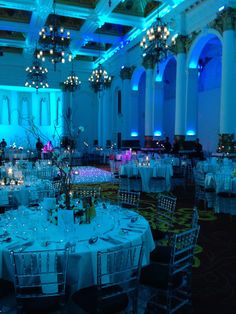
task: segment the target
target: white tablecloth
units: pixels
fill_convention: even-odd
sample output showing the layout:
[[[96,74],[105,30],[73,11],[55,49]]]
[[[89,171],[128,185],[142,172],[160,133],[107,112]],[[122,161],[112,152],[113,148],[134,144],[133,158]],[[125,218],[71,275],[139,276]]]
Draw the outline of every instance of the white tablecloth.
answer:
[[[136,213],[122,209],[116,206],[109,206],[104,210],[101,205],[97,207],[97,216],[93,220],[91,224],[69,225],[66,229],[49,223],[45,221],[45,216],[40,212],[33,212],[28,210],[22,211],[12,211],[9,218],[9,213],[1,215],[0,228],[0,278],[11,279],[12,275],[9,257],[9,250],[18,250],[22,247],[29,251],[36,250],[62,248],[69,243],[75,245],[69,257],[68,274],[68,283],[73,291],[96,283],[96,253],[100,250],[104,250],[118,246],[123,246],[144,242],[144,254],[143,265],[149,263],[149,254],[155,247],[150,228],[148,223],[142,216],[138,216],[137,221],[131,222],[132,217],[137,217]],[[99,237],[97,242],[93,244],[89,244],[88,240],[95,235]],[[10,242],[3,242],[6,238],[11,238]],[[8,230],[9,234],[3,237],[5,231]],[[122,230],[124,228],[129,230]]]
[[[166,183],[164,187],[163,186],[164,191],[170,191],[171,187],[171,177],[173,174],[173,169],[171,164],[167,163],[157,163],[151,166],[138,166],[133,164],[129,164],[123,165],[120,168],[120,174],[123,175],[127,175],[128,177],[140,174],[142,181],[142,191],[145,192],[151,192],[149,191],[155,192],[151,188],[151,178],[154,177],[161,177],[165,178]],[[158,191],[156,192],[161,192],[158,186],[157,187]]]
[[[31,202],[39,199],[43,191],[51,190],[53,193],[53,187],[50,181],[44,180],[39,180],[36,182],[32,183],[29,185],[23,185],[25,184],[20,185],[16,185],[8,186],[10,185],[0,186],[0,207],[2,204],[2,206],[10,204],[15,205],[27,205]]]

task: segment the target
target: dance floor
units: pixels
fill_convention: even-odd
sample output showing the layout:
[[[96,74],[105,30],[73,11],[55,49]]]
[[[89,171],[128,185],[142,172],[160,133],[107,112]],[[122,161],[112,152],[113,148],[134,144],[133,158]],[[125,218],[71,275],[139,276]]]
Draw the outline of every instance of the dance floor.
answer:
[[[81,184],[96,183],[111,182],[112,180],[112,173],[95,167],[89,166],[82,166],[80,167],[74,167],[73,170],[72,174],[73,172],[72,179],[74,184]]]

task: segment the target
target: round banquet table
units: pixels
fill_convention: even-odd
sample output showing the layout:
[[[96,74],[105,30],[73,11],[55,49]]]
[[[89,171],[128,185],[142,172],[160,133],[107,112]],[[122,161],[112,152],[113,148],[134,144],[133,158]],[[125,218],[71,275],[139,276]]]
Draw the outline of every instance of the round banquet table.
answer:
[[[96,207],[96,216],[90,224],[80,224],[66,223],[58,219],[58,225],[50,224],[46,219],[47,211],[42,209],[36,211],[23,207],[19,210],[13,210],[1,215],[0,226],[0,277],[5,279],[12,280],[12,273],[9,252],[22,250],[27,251],[57,249],[67,246],[71,248],[68,263],[67,280],[72,292],[84,287],[92,285],[96,283],[96,276],[97,270],[96,257],[98,251],[140,243],[144,241],[144,253],[143,264],[149,264],[149,254],[155,247],[149,224],[143,217],[132,211],[121,208],[116,205],[106,205],[98,204]],[[89,240],[94,237],[99,239],[94,243],[90,245]]]
[[[123,175],[127,175],[129,179],[129,177],[140,174],[142,182],[142,191],[145,192],[157,192],[170,191],[171,187],[171,176],[173,176],[173,168],[171,164],[160,163],[156,163],[151,166],[139,166],[132,164],[126,164],[121,166],[120,169],[120,174]],[[165,185],[163,186],[156,186],[156,190],[153,190],[153,188],[151,185],[151,181],[150,181],[152,177],[156,177],[159,176],[165,178]]]

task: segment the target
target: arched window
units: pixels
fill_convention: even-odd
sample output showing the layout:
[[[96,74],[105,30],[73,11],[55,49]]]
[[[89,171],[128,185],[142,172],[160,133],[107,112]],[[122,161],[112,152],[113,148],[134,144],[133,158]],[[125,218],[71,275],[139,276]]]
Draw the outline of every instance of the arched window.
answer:
[[[62,98],[58,97],[56,105],[56,124],[57,126],[61,124],[62,110],[62,104],[61,99]]]
[[[11,124],[10,110],[10,106],[9,99],[7,96],[3,96],[2,100],[1,113],[1,124]]]
[[[41,98],[40,103],[40,124],[41,126],[45,126],[50,125],[50,109],[49,105],[48,100],[46,97],[42,97],[44,98]]]
[[[21,103],[20,102],[19,115],[18,120],[20,125],[29,125],[30,114],[29,101],[27,97],[23,97]]]

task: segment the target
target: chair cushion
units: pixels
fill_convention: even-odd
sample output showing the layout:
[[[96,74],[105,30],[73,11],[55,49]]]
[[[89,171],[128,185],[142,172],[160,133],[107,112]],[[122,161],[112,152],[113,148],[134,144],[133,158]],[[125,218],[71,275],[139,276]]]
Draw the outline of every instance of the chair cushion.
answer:
[[[170,246],[158,245],[157,245],[155,249],[151,252],[150,257],[150,261],[160,263],[167,264],[170,262],[171,254],[171,248]]]
[[[102,301],[102,309],[103,309],[102,313],[105,314],[117,313],[123,310],[127,307],[129,301],[127,293],[122,293],[122,288],[118,286],[114,286],[111,288],[103,289],[103,296],[108,296],[111,294],[121,292],[120,294],[113,296],[109,297]],[[98,290],[96,285],[86,288],[82,289],[73,294],[72,300],[84,310],[90,314],[97,313],[98,305]]]
[[[140,282],[141,284],[150,286],[154,287],[158,289],[164,289],[164,290],[168,288],[169,270],[169,266],[168,264],[152,263],[142,268],[141,273]],[[172,288],[176,288],[181,285],[182,281],[182,274],[178,273],[173,277],[172,284]]]

